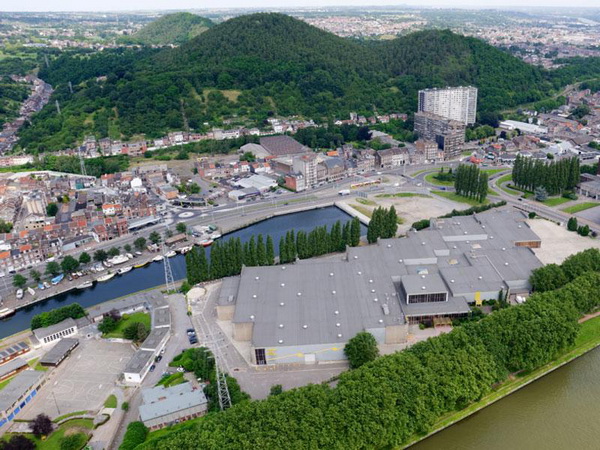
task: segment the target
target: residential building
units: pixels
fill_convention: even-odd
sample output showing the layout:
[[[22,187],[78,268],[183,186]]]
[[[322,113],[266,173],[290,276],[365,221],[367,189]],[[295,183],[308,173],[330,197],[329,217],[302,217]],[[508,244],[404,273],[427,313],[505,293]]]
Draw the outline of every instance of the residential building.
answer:
[[[304,154],[306,155],[298,156],[293,158],[293,172],[300,173],[304,176],[305,183],[306,188],[315,186],[318,182],[317,171],[317,166],[318,162],[315,154]]]
[[[443,152],[441,152],[436,142],[431,140],[420,139],[415,142],[415,148],[417,153],[421,155],[425,162],[431,163],[432,162],[443,160]]]
[[[460,155],[461,147],[465,141],[465,132],[466,128],[463,122],[452,120],[427,112],[419,112],[415,114],[415,120],[414,131],[418,134],[419,138],[436,142],[439,148],[443,150],[445,160],[451,159]]]
[[[406,148],[393,147],[393,148],[381,150],[377,151],[375,155],[375,160],[378,167],[385,168],[390,168],[399,167],[406,164],[410,164],[410,159],[409,154]]]
[[[459,121],[466,125],[472,124],[476,122],[477,99],[478,89],[472,86],[462,87],[458,87],[436,88],[420,90],[418,94],[418,111],[430,113],[452,120]]]
[[[55,342],[65,337],[70,337],[77,333],[78,329],[77,325],[74,319],[68,318],[56,324],[48,327],[35,329],[33,333],[41,345],[47,345]]]

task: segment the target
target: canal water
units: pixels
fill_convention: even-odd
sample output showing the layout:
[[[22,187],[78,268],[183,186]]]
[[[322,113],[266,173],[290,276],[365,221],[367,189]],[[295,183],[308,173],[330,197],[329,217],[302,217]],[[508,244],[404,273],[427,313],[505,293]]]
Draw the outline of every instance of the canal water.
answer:
[[[0,322],[0,339],[29,328],[32,317],[37,314],[74,303],[79,303],[85,308],[142,290],[164,284],[164,266],[162,262],[158,262],[139,269],[135,269],[123,275],[118,275],[112,280],[102,283],[97,283],[91,288],[83,290],[74,290],[52,297],[20,310],[12,317]],[[301,231],[309,231],[318,226],[325,226],[329,227],[339,220],[343,223],[352,219],[349,215],[334,206],[280,216],[259,222],[253,225],[225,235],[222,240],[239,237],[244,243],[254,235],[263,234],[265,238],[268,234],[272,236],[277,254],[279,240],[290,230]],[[169,259],[175,280],[183,279],[185,275],[185,257],[179,254]],[[366,227],[362,226],[362,234],[366,234]],[[211,255],[209,246],[207,254]]]
[[[461,450],[474,449],[497,450],[559,450],[572,449],[583,450],[600,448],[600,408],[597,403],[600,398],[600,383],[598,377],[600,370],[600,349],[596,349],[451,427],[413,446],[410,450]]]

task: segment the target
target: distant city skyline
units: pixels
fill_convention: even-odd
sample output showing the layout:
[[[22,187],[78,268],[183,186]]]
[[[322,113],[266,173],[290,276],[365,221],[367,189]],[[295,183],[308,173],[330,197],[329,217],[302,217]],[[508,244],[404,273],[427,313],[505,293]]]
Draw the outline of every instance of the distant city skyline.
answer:
[[[84,2],[73,0],[30,0],[24,3],[14,1],[7,7],[3,7],[1,12],[89,12],[100,11],[104,12],[119,11],[185,10],[204,9],[249,8],[279,8],[365,6],[365,7],[380,6],[438,7],[458,9],[462,8],[477,9],[520,9],[542,7],[565,7],[564,0],[529,0],[526,5],[515,0],[510,0],[500,6],[496,0],[461,0],[457,2],[452,0],[406,0],[400,3],[390,0],[375,0],[366,4],[365,0],[292,0],[288,1],[280,0],[208,0],[201,2],[194,0],[176,0],[167,2],[163,0],[91,0]],[[588,0],[571,0],[568,8],[594,8]]]

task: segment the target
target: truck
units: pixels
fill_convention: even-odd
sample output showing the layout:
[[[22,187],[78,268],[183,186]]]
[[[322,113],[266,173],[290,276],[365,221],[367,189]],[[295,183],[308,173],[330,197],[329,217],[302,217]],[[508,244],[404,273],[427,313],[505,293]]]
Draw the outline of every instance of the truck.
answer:
[[[350,195],[351,191],[348,189],[344,189],[342,190],[341,190],[337,193],[341,196]]]

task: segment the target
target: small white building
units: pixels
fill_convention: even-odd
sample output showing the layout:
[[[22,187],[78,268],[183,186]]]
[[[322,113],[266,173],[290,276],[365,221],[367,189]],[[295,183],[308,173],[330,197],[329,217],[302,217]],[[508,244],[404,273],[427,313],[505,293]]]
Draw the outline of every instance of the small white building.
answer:
[[[151,430],[159,429],[169,425],[194,418],[206,414],[208,407],[208,401],[202,390],[193,388],[189,382],[166,388],[163,386],[159,386],[142,390],[142,396],[143,402],[139,408],[140,420]]]
[[[41,345],[45,346],[56,342],[63,338],[72,336],[76,334],[78,330],[75,320],[71,318],[67,318],[57,324],[46,327],[33,330],[33,333]]]
[[[508,120],[500,122],[500,128],[505,130],[512,131],[518,129],[523,132],[527,133],[536,134],[547,134],[549,128],[529,123],[511,120]]]

